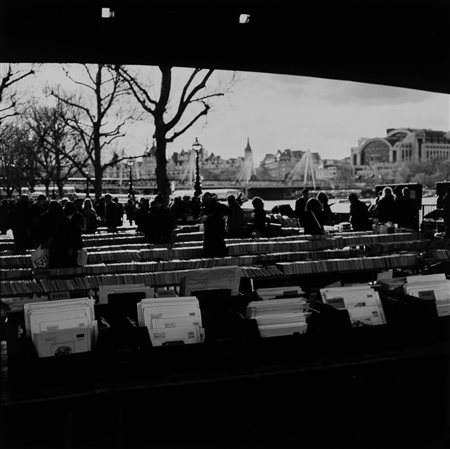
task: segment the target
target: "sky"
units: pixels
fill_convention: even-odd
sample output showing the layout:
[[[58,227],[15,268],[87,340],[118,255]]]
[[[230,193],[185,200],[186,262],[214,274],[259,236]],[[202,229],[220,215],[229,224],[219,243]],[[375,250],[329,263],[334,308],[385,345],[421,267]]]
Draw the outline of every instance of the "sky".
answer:
[[[246,72],[236,72],[237,81],[233,83],[225,96],[214,98],[207,119],[203,118],[167,147],[169,157],[174,151],[189,150],[196,137],[209,153],[218,154],[224,158],[243,156],[248,137],[256,164],[262,160],[265,154],[287,149],[318,152],[322,158],[340,159],[350,156],[351,147],[356,146],[359,138],[385,137],[387,128],[426,128],[445,131],[450,129],[450,95],[416,90],[346,81],[284,75]],[[37,75],[24,81],[22,87],[26,93],[42,98],[42,88],[47,84],[58,84],[69,90],[75,86],[65,77],[60,65],[47,64],[41,66]],[[120,145],[128,155],[141,155],[147,144],[152,142],[153,128],[150,115],[144,114],[140,121],[127,129],[127,136],[121,140]],[[216,71],[208,84],[208,92],[212,92],[219,86],[228,86],[234,72]],[[190,69],[176,68],[173,75],[174,85],[173,101],[190,73]],[[133,67],[143,79],[154,79],[157,85],[158,71],[154,69]],[[83,76],[79,65],[67,66],[79,77]]]

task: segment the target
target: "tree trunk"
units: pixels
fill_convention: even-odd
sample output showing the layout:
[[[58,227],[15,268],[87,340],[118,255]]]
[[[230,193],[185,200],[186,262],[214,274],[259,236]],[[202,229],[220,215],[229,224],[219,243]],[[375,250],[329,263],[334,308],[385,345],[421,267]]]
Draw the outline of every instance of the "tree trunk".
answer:
[[[50,180],[44,180],[43,182],[45,189],[45,194],[48,199],[50,196]]]
[[[101,95],[102,77],[102,71],[103,65],[99,64],[97,68],[95,88],[96,98],[96,120],[93,124],[93,134],[94,156],[94,166],[95,176],[94,185],[95,197],[98,198],[102,195],[102,181],[103,171],[101,157],[101,152],[100,131],[102,116],[102,99]]]
[[[158,191],[163,198],[164,204],[168,204],[170,197],[171,190],[166,168],[167,164],[166,153],[166,143],[165,136],[161,133],[157,133],[155,137],[156,137],[156,167],[155,171]]]
[[[94,147],[94,171],[95,175],[94,186],[95,197],[98,198],[102,195],[102,181],[103,171],[101,161],[100,133],[100,130],[98,126],[94,126],[94,131],[93,141]]]
[[[64,184],[60,181],[62,180],[58,180],[57,184],[56,182],[58,189],[58,194],[59,198],[63,198],[64,196],[64,188],[63,190]]]

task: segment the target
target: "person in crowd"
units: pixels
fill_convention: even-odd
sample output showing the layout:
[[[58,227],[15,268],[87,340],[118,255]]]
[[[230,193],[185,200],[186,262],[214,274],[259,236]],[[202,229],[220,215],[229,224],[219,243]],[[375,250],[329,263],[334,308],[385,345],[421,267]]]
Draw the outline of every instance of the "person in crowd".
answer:
[[[215,196],[209,192],[207,190],[201,197],[201,204],[200,217],[203,221],[207,218],[206,217],[210,215],[213,210],[215,206]]]
[[[314,198],[309,198],[306,204],[305,213],[303,219],[303,226],[305,234],[316,235],[324,234],[324,229],[322,219],[322,208],[321,204],[318,199]]]
[[[48,202],[47,197],[43,194],[39,194],[35,202],[31,206],[30,210],[31,216],[31,226],[30,224],[31,235],[35,248],[39,244],[36,242],[40,241],[40,235],[42,231],[42,224],[41,220],[42,216],[48,209]]]
[[[118,197],[114,197],[112,200],[117,206],[117,225],[115,225],[119,227],[123,225],[124,207],[123,206],[119,201]]]
[[[41,244],[43,248],[48,248],[49,252],[49,268],[54,268],[73,267],[77,266],[77,262],[78,252],[83,246],[80,227],[77,225],[75,220],[71,220],[64,212],[61,204],[56,201],[51,201],[49,205],[49,210],[43,215],[42,219],[44,224]]]
[[[83,205],[82,213],[83,217],[83,229],[82,227],[83,232],[91,234],[95,233],[97,229],[98,221],[97,215],[95,210],[93,207],[92,202],[90,198],[85,198]]]
[[[137,227],[136,232],[143,232],[144,224],[146,220],[146,218],[149,212],[150,207],[149,203],[149,199],[145,197],[141,197],[139,201],[139,206],[136,210],[135,215],[135,220]]]
[[[33,248],[34,246],[32,239],[31,228],[31,212],[29,199],[27,195],[22,195],[13,208],[11,214],[11,226],[13,233],[16,248],[20,251]]]
[[[380,190],[377,195],[374,202],[371,204],[368,210],[371,217],[375,219],[375,211],[379,201],[380,201],[381,197],[383,193],[382,190]]]
[[[410,190],[408,187],[404,187],[401,192],[401,196],[398,196],[395,201],[395,208],[397,216],[396,223],[401,227],[411,229],[418,230],[419,224],[418,209],[416,203],[410,196]]]
[[[224,218],[228,215],[228,207],[218,202],[213,200],[210,205],[210,213],[205,220],[204,225],[204,233],[203,248],[205,257],[225,257],[227,254],[227,248],[225,242],[226,233],[225,226],[225,222]]]
[[[253,224],[252,222],[253,233],[255,237],[268,237],[268,223],[267,216],[266,212],[264,208],[264,203],[262,199],[258,197],[254,197],[252,201],[253,209],[254,207],[253,216]]]
[[[236,203],[237,202],[239,206],[242,206],[244,202],[244,193],[242,192],[240,192],[237,197],[236,199]]]
[[[324,225],[328,225],[331,226],[335,224],[336,222],[336,218],[335,214],[331,211],[331,207],[328,203],[328,197],[326,193],[324,192],[320,192],[317,196],[317,200],[318,200],[321,206],[322,211],[321,212],[322,219],[321,220]]]
[[[395,198],[392,189],[389,187],[383,187],[382,194],[375,208],[373,218],[377,219],[383,223],[392,222],[396,222],[396,207]]]
[[[364,231],[372,229],[372,223],[370,219],[370,214],[367,206],[364,202],[360,201],[356,193],[351,193],[348,198],[350,203],[350,222],[354,231]]]
[[[11,227],[11,215],[9,203],[7,199],[3,199],[0,204],[0,234],[6,234],[7,232]]]
[[[130,226],[132,226],[135,219],[136,207],[134,199],[130,198],[129,198],[125,206],[125,211],[127,219],[129,222]]]
[[[201,206],[200,202],[199,197],[193,196],[191,199],[191,204],[192,216],[194,221],[198,220],[199,216],[200,216]]]
[[[227,223],[227,230],[229,238],[238,238],[242,236],[242,232],[245,225],[244,216],[241,206],[238,203],[234,195],[229,195],[227,198],[229,210],[228,214]]]
[[[305,189],[302,190],[301,195],[296,201],[295,206],[295,217],[299,219],[300,226],[304,227],[303,221],[305,214],[306,204],[309,198],[309,190],[305,188]]]
[[[189,195],[185,195],[182,199],[183,207],[183,220],[193,221],[192,220],[193,216],[191,199]]]
[[[70,202],[67,202],[64,208],[64,213],[80,230],[80,232],[84,225],[84,221],[83,214],[77,211],[74,202],[68,201]]]
[[[158,244],[171,243],[172,237],[172,233],[175,227],[175,223],[172,215],[169,209],[164,204],[163,197],[157,194],[151,204],[150,210],[145,219],[143,229],[146,239],[150,243]]]
[[[169,208],[171,212],[174,219],[174,220],[179,221],[183,221],[185,217],[185,209],[181,196],[178,196],[174,198],[172,203]]]
[[[443,217],[445,228],[445,238],[450,238],[450,187],[448,187],[445,194],[444,194],[441,205],[442,205],[443,213]]]
[[[94,207],[101,226],[105,226],[105,198],[101,196],[96,201]]]
[[[105,194],[105,226],[111,230],[115,230],[119,224],[119,219],[120,211],[117,203],[113,202],[110,194]]]
[[[79,197],[73,200],[73,202],[75,206],[76,211],[82,214],[84,203],[84,202],[83,198]]]

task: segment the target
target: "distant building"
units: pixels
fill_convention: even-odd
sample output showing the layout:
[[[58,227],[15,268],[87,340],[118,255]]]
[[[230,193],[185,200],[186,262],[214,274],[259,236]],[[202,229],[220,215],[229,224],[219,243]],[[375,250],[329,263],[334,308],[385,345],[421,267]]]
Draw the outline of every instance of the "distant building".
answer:
[[[397,129],[391,128],[386,131],[386,137],[379,137],[367,139],[360,139],[358,146],[351,149],[351,155],[352,165],[356,167],[369,166],[383,166],[407,162],[415,162],[420,163],[431,159],[450,160],[450,139],[448,133],[426,129],[408,129],[403,128]]]

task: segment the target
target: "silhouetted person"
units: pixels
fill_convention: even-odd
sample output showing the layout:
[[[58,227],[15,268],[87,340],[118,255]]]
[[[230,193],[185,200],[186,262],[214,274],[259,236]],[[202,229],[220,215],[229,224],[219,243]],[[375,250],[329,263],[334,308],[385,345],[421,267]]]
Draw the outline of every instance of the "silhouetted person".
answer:
[[[13,233],[16,248],[21,251],[33,248],[34,246],[31,233],[31,211],[28,196],[22,195],[11,211],[11,226]]]
[[[366,231],[372,229],[372,223],[370,219],[370,214],[367,205],[363,202],[359,200],[357,194],[351,193],[348,198],[350,202],[350,222],[354,231]]]
[[[328,225],[330,226],[334,225],[336,221],[336,217],[334,213],[332,212],[330,207],[328,203],[328,197],[326,193],[325,192],[321,192],[317,194],[317,199],[321,205],[322,211],[321,216],[322,214],[322,218],[321,220],[324,225]]]
[[[384,187],[382,194],[375,208],[373,217],[378,219],[382,223],[392,222],[396,222],[396,209],[395,198],[392,189],[389,187]]]
[[[87,198],[84,200],[82,212],[83,218],[83,229],[82,227],[83,232],[92,234],[96,232],[98,224],[98,220],[96,212],[93,207],[91,199]]]
[[[117,203],[113,202],[111,195],[107,194],[105,196],[105,225],[106,227],[114,230],[119,225],[120,215],[120,211]]]
[[[214,200],[211,206],[212,212],[206,217],[204,224],[204,235],[203,248],[205,257],[225,257],[227,254],[227,250],[225,242],[226,233],[224,217],[228,214],[228,207]]]
[[[309,190],[305,188],[305,189],[302,190],[301,195],[296,201],[295,206],[295,217],[299,218],[300,226],[304,227],[303,220],[303,219],[305,215],[306,204],[309,198]]]
[[[191,204],[192,216],[194,220],[198,220],[199,216],[200,216],[201,206],[199,198],[195,196],[194,195],[191,199]]]
[[[258,197],[252,199],[252,204],[254,208],[253,215],[253,221],[252,226],[253,232],[255,237],[267,237],[268,233],[267,220],[267,216],[266,212],[264,208],[264,203],[262,199]]]
[[[179,196],[178,196],[174,198],[172,203],[169,208],[171,212],[173,217],[175,220],[179,220],[181,221],[185,219],[185,213],[186,209],[181,197]]]
[[[80,229],[80,233],[84,225],[84,220],[83,215],[80,211],[79,213],[76,208],[74,203],[69,201],[70,202],[67,202],[64,208],[64,214]]]
[[[227,225],[228,236],[231,238],[236,238],[241,237],[243,230],[245,226],[244,215],[242,209],[238,203],[234,195],[229,195],[227,198],[229,208],[228,212]]]
[[[125,206],[125,211],[127,218],[128,222],[129,220],[130,225],[133,225],[133,221],[135,220],[135,216],[136,208],[135,201],[131,198],[130,197],[127,201],[127,203]]]
[[[112,201],[117,205],[117,220],[116,218],[117,223],[116,226],[123,226],[123,221],[124,209],[123,205],[119,202],[118,197],[114,197]]]
[[[213,209],[215,206],[215,202],[214,197],[211,193],[207,191],[201,196],[200,217],[203,220],[212,213]]]
[[[144,197],[141,197],[139,202],[139,206],[136,210],[135,215],[135,220],[137,227],[136,231],[139,232],[143,232],[143,228],[149,212],[150,207],[149,204],[149,199]]]
[[[401,192],[402,195],[398,197],[395,201],[395,209],[397,216],[396,222],[402,227],[412,229],[419,229],[419,224],[418,211],[416,203],[413,199],[410,198],[410,191],[408,187],[404,187]]]
[[[442,203],[443,215],[444,222],[445,228],[445,236],[446,238],[450,238],[450,187],[449,187],[443,197]]]
[[[319,235],[324,233],[323,223],[321,221],[321,216],[322,208],[320,202],[315,198],[310,198],[306,204],[305,212],[303,220],[303,226],[305,234]]]
[[[49,268],[54,268],[73,267],[77,266],[78,250],[82,248],[83,244],[81,236],[81,230],[77,224],[65,215],[61,206],[57,201],[51,201],[49,205],[49,210],[43,215],[44,231],[41,243],[42,247],[49,249]]]
[[[104,197],[99,197],[95,203],[94,207],[101,224],[103,227],[105,224],[105,201]]]
[[[152,202],[150,210],[144,222],[143,231],[148,242],[157,244],[171,243],[172,232],[174,229],[174,219],[169,209],[165,206],[161,196],[157,195]]]
[[[11,225],[11,216],[9,203],[7,199],[3,199],[0,204],[0,234],[6,234],[9,229],[10,229]]]

